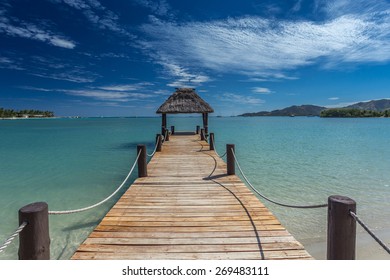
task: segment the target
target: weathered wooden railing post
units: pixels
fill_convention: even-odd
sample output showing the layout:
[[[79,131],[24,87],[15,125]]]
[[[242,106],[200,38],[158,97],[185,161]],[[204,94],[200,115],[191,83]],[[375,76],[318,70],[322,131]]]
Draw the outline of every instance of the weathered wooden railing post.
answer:
[[[138,164],[138,177],[147,177],[147,156],[146,145],[137,145],[137,156],[139,152],[140,154],[137,164]]]
[[[165,126],[162,126],[161,133],[164,137],[165,135],[165,130],[166,130]]]
[[[201,141],[205,140],[205,133],[203,127],[200,131],[201,140],[203,140]]]
[[[175,133],[175,126],[171,126],[171,134],[174,135]]]
[[[328,225],[327,248],[327,260],[355,260],[356,242],[356,221],[350,214],[351,211],[356,213],[356,202],[348,197],[340,196],[330,196],[328,199]]]
[[[165,129],[164,133],[165,141],[169,141],[170,133],[169,135],[169,130],[167,129]]]
[[[19,250],[18,254],[20,260],[50,260],[50,243],[49,230],[48,207],[47,203],[43,202],[36,202],[22,207],[19,211],[19,224],[26,222],[28,223],[19,235]]]
[[[157,144],[156,152],[161,152],[162,146],[162,136],[160,134],[156,134],[156,146]]]
[[[199,134],[200,132],[200,126],[198,126],[200,125],[196,126],[196,134]]]
[[[210,150],[214,150],[215,149],[214,144],[214,133],[210,133],[209,140],[209,142]]]
[[[233,144],[227,144],[226,146],[227,170],[227,174],[230,175],[234,175],[235,173],[235,162],[234,158],[233,153],[235,150],[235,145]]]

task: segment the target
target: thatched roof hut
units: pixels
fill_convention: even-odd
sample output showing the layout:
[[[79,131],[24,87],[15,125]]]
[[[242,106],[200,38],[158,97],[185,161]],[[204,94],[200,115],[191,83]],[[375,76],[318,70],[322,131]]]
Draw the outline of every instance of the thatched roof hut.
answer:
[[[166,130],[167,123],[166,118],[166,114],[196,113],[202,113],[203,119],[203,126],[207,135],[208,131],[208,113],[212,113],[214,112],[213,108],[198,95],[193,88],[177,88],[175,92],[160,106],[156,112],[158,114],[162,114],[162,131]]]
[[[175,92],[160,106],[156,113],[167,114],[190,113],[210,113],[214,112],[210,105],[201,98],[199,96],[195,91],[195,89],[191,88],[177,88]]]

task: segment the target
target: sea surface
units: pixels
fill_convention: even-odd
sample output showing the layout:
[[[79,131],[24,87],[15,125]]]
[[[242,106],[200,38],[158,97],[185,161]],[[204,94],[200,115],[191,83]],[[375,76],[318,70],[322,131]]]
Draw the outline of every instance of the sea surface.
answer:
[[[314,117],[255,117],[251,118],[231,117],[212,117],[209,121],[210,132],[214,132],[218,152],[223,155],[226,144],[235,144],[237,156],[246,175],[255,187],[266,196],[283,203],[296,204],[326,204],[328,196],[337,194],[352,197],[357,203],[357,214],[389,245],[390,237],[390,119],[379,118],[371,119],[325,119]],[[157,118],[91,118],[71,119],[0,120],[0,245],[18,226],[18,210],[26,204],[39,201],[47,202],[50,210],[66,210],[89,206],[109,196],[125,178],[135,159],[137,144],[147,144],[149,154],[153,151],[155,136],[160,130],[161,120]],[[92,210],[78,214],[50,216],[51,259],[69,259],[78,246],[88,235],[125,190],[107,202]],[[316,259],[326,258],[326,231],[327,209],[290,209],[271,204],[264,202],[283,224],[306,248]],[[389,255],[358,226],[357,255],[359,259],[390,259]],[[189,131],[201,124],[201,116],[173,117],[168,115],[168,126],[175,125],[176,131]],[[0,259],[17,259],[18,239],[0,254]],[[135,180],[136,170],[127,185]]]

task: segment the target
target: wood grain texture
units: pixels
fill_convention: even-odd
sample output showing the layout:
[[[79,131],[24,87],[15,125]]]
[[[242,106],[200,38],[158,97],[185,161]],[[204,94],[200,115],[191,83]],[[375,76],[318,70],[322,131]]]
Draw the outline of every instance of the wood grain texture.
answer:
[[[205,141],[201,141],[199,135],[171,135],[170,141],[163,144],[162,151],[155,154],[148,164],[148,177],[138,178],[130,187],[73,255],[72,259],[86,260],[91,259],[219,259],[313,259],[300,243],[282,226],[278,220],[257,198],[236,175],[226,175],[226,165],[209,147]]]

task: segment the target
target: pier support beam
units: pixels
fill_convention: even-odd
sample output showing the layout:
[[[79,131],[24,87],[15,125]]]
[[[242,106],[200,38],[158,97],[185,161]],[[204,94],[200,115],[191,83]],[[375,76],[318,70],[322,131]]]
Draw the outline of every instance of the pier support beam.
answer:
[[[230,175],[235,175],[235,159],[234,161],[233,151],[235,151],[235,145],[233,144],[227,144],[226,147],[226,152],[227,158],[226,156],[227,162],[227,174]]]
[[[175,126],[171,126],[171,134],[174,135],[175,133]]]
[[[47,203],[43,202],[36,202],[22,207],[19,211],[19,225],[24,222],[28,223],[19,235],[19,250],[18,254],[20,260],[50,260],[50,243],[49,230],[48,207]]]
[[[330,196],[328,199],[328,225],[327,248],[327,260],[355,260],[356,242],[356,221],[350,214],[351,210],[356,214],[356,202],[348,197],[340,196]]]
[[[209,140],[209,142],[210,150],[214,150],[215,149],[214,144],[214,133],[210,133]]]
[[[140,154],[140,155],[138,159],[138,177],[147,177],[147,156],[146,145],[137,145],[137,156],[139,152]]]
[[[198,126],[200,125],[196,126],[196,134],[199,134],[200,132],[200,126]]]

